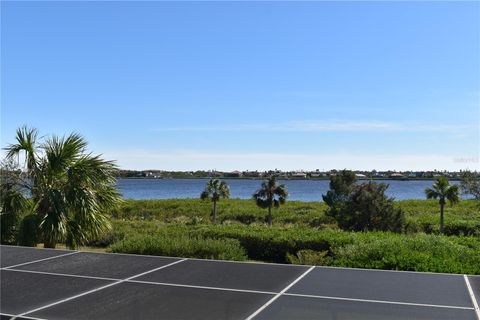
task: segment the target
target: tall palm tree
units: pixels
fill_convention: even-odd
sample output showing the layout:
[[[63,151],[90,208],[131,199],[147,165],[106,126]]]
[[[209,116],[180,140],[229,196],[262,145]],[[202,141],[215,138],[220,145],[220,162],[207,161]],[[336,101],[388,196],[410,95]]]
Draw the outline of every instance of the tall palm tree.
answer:
[[[431,188],[426,188],[425,192],[427,199],[439,199],[440,209],[440,233],[443,233],[444,229],[444,207],[447,200],[452,204],[458,203],[460,200],[459,193],[459,189],[458,185],[450,185],[450,184],[447,178],[442,176],[436,179],[436,181]]]
[[[213,202],[212,216],[212,220],[213,224],[216,224],[216,216],[217,212],[216,205],[218,201],[222,198],[229,198],[230,194],[230,189],[226,182],[215,179],[210,179],[207,183],[204,190],[200,196],[202,200],[209,199]]]
[[[256,202],[257,206],[264,208],[268,208],[267,222],[270,227],[272,224],[272,207],[278,208],[280,205],[285,203],[288,196],[288,191],[285,185],[278,185],[276,181],[276,177],[272,174],[266,181],[262,182],[261,188],[256,191],[253,195],[253,198]]]
[[[71,134],[66,137],[51,136],[41,143],[37,142],[37,130],[24,127],[17,131],[16,143],[7,147],[7,158],[16,159],[21,152],[25,153],[26,167],[30,180],[29,192],[34,204],[34,212],[40,220],[40,233],[44,241],[44,247],[55,248],[57,243],[65,242],[69,248],[73,248],[109,228],[110,225],[105,213],[121,201],[121,197],[115,186],[117,169],[116,165],[112,162],[86,152],[87,143],[84,138],[77,134]]]

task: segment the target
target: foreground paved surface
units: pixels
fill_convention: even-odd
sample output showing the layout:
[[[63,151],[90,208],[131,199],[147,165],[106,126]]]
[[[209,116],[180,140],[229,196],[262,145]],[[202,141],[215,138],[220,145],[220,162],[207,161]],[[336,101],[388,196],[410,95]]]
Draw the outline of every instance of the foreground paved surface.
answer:
[[[5,246],[0,246],[1,262],[1,318],[34,319],[254,319],[441,319],[477,320],[476,300],[480,295],[480,277],[459,275],[316,267],[255,263],[244,263],[191,259],[69,251]]]

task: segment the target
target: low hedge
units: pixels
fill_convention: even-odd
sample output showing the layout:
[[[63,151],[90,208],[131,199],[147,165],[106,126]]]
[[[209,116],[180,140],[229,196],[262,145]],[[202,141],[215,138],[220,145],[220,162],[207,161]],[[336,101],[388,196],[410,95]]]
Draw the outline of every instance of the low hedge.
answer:
[[[128,253],[180,257],[185,257],[209,259],[234,260],[246,260],[247,258],[245,251],[237,240],[231,239],[207,239],[199,237],[191,237],[183,235],[161,234],[154,235],[139,235],[123,239],[113,244],[109,249],[110,252],[123,253]]]
[[[221,226],[214,228],[197,228],[196,233],[208,237],[237,239],[246,250],[250,259],[284,263],[292,262],[292,255],[298,256],[301,251],[307,250],[317,253],[314,260],[306,261],[307,264],[315,264],[319,260],[321,265],[396,270],[480,274],[480,239],[476,237],[453,237],[422,234],[406,235],[387,232],[347,232],[329,229],[319,230],[308,228],[292,228],[288,229],[256,227],[244,228],[237,226]]]

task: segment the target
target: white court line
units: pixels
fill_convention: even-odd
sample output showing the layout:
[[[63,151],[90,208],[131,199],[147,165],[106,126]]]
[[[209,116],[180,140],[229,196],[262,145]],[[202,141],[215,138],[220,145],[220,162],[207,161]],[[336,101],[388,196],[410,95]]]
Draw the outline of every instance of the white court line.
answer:
[[[38,320],[47,320],[45,319],[39,318],[26,316],[23,318],[27,319]],[[0,315],[11,317],[13,317],[16,315],[4,313],[0,313]]]
[[[120,280],[116,282],[105,285],[79,294],[49,304],[17,315],[14,319],[18,317],[22,317],[25,315],[39,311],[71,300],[105,289],[122,283],[147,274],[163,269],[182,262],[188,259],[182,259],[171,263],[151,270]]]
[[[446,305],[424,304],[419,303],[399,302],[392,301],[376,300],[363,299],[351,298],[337,297],[327,296],[323,296],[303,294],[288,293],[284,293],[285,296],[305,297],[308,298],[326,299],[331,300],[340,300],[344,301],[361,302],[373,303],[388,304],[403,305],[412,306],[427,307],[442,308],[459,309],[470,310],[475,309],[471,307],[451,306]]]
[[[33,317],[25,316],[23,318],[27,319],[38,320],[48,320],[46,319]],[[14,316],[15,318],[15,315],[6,313],[0,313],[0,315],[11,317],[12,317],[12,320]]]
[[[252,319],[262,311],[266,308],[277,299],[284,293],[314,269],[314,266],[310,267],[310,268],[297,278],[280,292],[268,301],[262,306],[258,309],[252,314],[248,317],[247,316],[246,320],[250,320]]]
[[[367,268],[349,267],[345,267],[323,266],[319,265],[315,267],[327,269],[352,270],[365,271],[369,271],[388,272],[395,273],[414,274],[423,275],[437,275],[452,276],[456,276],[461,277],[462,275],[463,274],[449,273],[436,272],[424,271],[417,271],[399,270],[377,269]]]
[[[469,293],[472,301],[477,318],[480,320],[480,309],[476,299],[475,295],[471,286],[467,275],[464,275],[464,279]]]
[[[136,283],[156,285],[170,286],[191,288],[204,289],[224,291],[243,292],[248,293],[253,293],[274,295],[278,292],[264,291],[244,289],[226,288],[220,287],[202,286],[182,284],[147,281],[137,280],[125,280],[124,282],[132,283]],[[115,278],[111,278],[92,276],[78,275],[59,273],[54,273],[41,271],[37,271],[17,269],[10,269],[5,271],[16,272],[20,272],[49,275],[70,277],[101,280],[112,281],[120,281],[123,279]]]
[[[15,272],[23,272],[27,273],[40,274],[56,276],[74,277],[77,278],[94,279],[98,280],[117,281],[121,280],[123,279],[115,278],[100,277],[94,276],[83,275],[79,275],[60,273],[56,273],[41,271],[30,270],[18,269],[5,269],[6,271]]]
[[[7,270],[9,270],[8,269],[26,265],[34,263],[39,262],[50,260],[71,255],[81,253],[78,251],[74,251],[64,254],[55,256],[42,259],[40,259],[23,263],[6,267],[1,268]]]
[[[250,293],[263,294],[274,295],[278,294],[277,292],[263,291],[244,289],[225,288],[219,287],[204,286],[192,285],[180,284],[170,283],[156,282],[146,281],[134,280],[130,280],[126,282],[133,283],[157,285],[167,286],[180,287],[199,289],[204,289],[211,290],[226,291],[237,292]]]

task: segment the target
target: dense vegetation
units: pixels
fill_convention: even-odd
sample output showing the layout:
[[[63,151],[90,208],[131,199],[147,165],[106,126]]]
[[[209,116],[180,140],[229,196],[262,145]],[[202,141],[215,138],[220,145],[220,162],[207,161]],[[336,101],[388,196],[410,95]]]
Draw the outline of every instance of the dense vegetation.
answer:
[[[220,202],[217,209],[219,225],[210,224],[211,203],[196,199],[125,201],[119,208],[111,212],[113,229],[89,245],[105,247],[114,252],[120,252],[240,260],[248,259],[260,261],[370,268],[480,274],[480,211],[476,200],[462,201],[454,207],[447,205],[445,209],[445,235],[439,235],[438,210],[438,200],[414,200],[394,202],[395,208],[401,208],[405,214],[405,227],[401,233],[383,232],[354,232],[341,230],[333,218],[326,216],[328,206],[324,203],[291,201],[276,210],[273,227],[267,227],[264,209],[258,208],[253,200],[226,199]]]
[[[170,199],[166,200],[126,200],[118,208],[109,212],[115,220],[132,221],[144,220],[164,223],[197,224],[209,223],[211,211],[211,203],[196,199]],[[281,226],[328,227],[337,228],[335,220],[325,214],[328,208],[325,203],[313,202],[289,201],[279,208],[275,210],[274,225]],[[401,208],[405,214],[405,223],[404,232],[409,233],[421,232],[435,234],[439,233],[438,200],[405,200],[394,202],[395,207]],[[445,235],[475,235],[480,236],[480,209],[476,200],[465,200],[454,206],[445,205]],[[265,225],[265,210],[256,206],[255,201],[236,199],[226,199],[218,203],[218,221],[222,224],[232,224]]]

